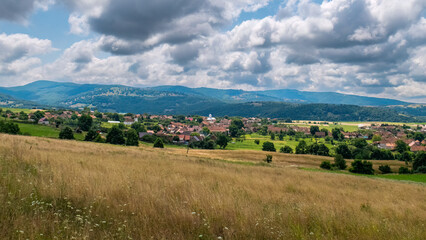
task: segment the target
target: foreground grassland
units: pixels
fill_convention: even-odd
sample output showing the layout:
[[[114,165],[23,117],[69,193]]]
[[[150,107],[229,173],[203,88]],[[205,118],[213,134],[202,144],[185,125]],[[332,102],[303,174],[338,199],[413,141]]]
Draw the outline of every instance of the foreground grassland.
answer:
[[[325,158],[312,156],[299,156],[274,153],[273,166],[264,166],[258,163],[266,154],[258,151],[223,151],[189,150],[188,156],[185,149],[155,149],[145,146],[129,147],[32,137],[0,135],[0,239],[204,239],[426,239],[426,185],[339,174],[301,170],[297,168],[317,166]]]

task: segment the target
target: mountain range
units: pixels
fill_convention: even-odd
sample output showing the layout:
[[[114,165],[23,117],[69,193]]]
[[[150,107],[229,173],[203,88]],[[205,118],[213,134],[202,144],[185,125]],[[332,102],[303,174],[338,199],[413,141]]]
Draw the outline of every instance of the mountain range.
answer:
[[[102,111],[162,114],[196,114],[205,115],[212,113],[217,115],[274,117],[298,119],[325,120],[367,120],[406,121],[413,120],[411,117],[399,114],[410,104],[402,101],[390,99],[367,97],[328,92],[309,92],[285,89],[281,90],[252,91],[206,88],[191,88],[180,86],[163,86],[144,88],[140,88],[116,85],[82,84],[46,81],[37,81],[23,86],[4,88],[0,88],[0,96],[6,96],[14,101],[29,104],[71,108],[78,108],[88,106]],[[391,108],[386,106],[398,106],[398,108]]]

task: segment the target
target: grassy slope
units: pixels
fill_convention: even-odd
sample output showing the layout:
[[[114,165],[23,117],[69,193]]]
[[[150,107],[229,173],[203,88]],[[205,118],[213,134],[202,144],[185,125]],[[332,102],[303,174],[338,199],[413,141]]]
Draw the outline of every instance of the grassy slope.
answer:
[[[392,180],[403,181],[411,182],[426,183],[426,174],[388,174],[366,175],[353,173],[346,171],[333,170],[333,171],[315,168],[300,168],[309,171],[322,172],[340,174],[345,174],[357,176],[362,177],[375,178],[379,178]],[[393,170],[394,172],[398,172],[397,171],[396,167],[399,165],[394,165]],[[376,166],[380,164],[380,161],[376,161]],[[378,169],[376,169],[379,173]]]
[[[2,108],[4,112],[8,110],[9,110],[15,113],[18,113],[22,111],[28,114],[29,113],[34,112],[32,111],[37,111],[35,110],[29,109],[13,108],[5,108],[0,106],[1,110]]]
[[[185,149],[155,149],[144,146],[138,148],[31,137],[0,135],[0,239],[48,239],[93,238],[124,239],[130,237],[134,239],[216,239],[220,237],[227,239],[425,239],[426,207],[423,202],[426,197],[425,186],[349,175],[299,170],[296,166],[310,167],[325,158],[311,156],[298,156],[274,153],[274,167],[266,167],[249,164],[229,164],[229,162],[256,163],[265,154],[257,151],[220,151],[190,150],[187,157]]]
[[[262,150],[262,144],[267,141],[272,142],[273,142],[278,152],[281,147],[287,145],[293,148],[293,152],[299,143],[298,140],[297,142],[293,136],[291,141],[289,136],[287,136],[281,141],[279,140],[278,135],[276,135],[275,140],[271,140],[270,136],[264,136],[257,134],[252,134],[250,135],[246,135],[246,139],[242,142],[238,142],[234,140],[233,142],[229,143],[226,149],[231,150]],[[306,138],[305,141],[309,144],[313,143],[316,140],[312,138]],[[325,139],[317,139],[318,143],[325,143]],[[333,147],[332,145],[327,143],[326,145],[329,149]],[[260,141],[259,145],[258,145],[253,141],[258,140]],[[302,140],[304,139],[299,139]]]
[[[59,136],[60,130],[58,129],[53,128],[49,126],[45,126],[36,124],[16,123],[18,124],[21,131],[21,133],[28,135],[40,137],[55,138],[59,138]],[[84,138],[84,134],[80,134],[74,133],[74,137],[78,140],[83,140]]]
[[[426,174],[400,174],[402,175],[396,174],[388,174],[384,175],[378,175],[374,176],[377,177],[387,179],[403,181],[410,181],[426,183]]]

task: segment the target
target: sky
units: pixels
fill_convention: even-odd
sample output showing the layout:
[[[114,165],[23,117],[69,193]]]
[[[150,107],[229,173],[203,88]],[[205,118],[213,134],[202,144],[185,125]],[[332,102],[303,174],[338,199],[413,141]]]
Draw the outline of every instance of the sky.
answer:
[[[191,0],[5,0],[1,0],[0,17],[0,86],[17,86],[40,80],[62,81],[80,83],[119,84],[137,87],[167,85],[253,90],[276,89],[295,89],[307,91],[336,92],[426,103],[426,0]]]

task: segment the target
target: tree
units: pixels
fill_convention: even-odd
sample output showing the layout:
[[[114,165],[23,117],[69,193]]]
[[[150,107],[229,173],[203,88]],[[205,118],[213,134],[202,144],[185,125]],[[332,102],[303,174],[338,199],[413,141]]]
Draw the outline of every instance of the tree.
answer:
[[[411,173],[409,169],[406,167],[402,167],[404,166],[400,167],[398,173],[401,174],[410,174]]]
[[[231,137],[239,137],[239,128],[235,125],[231,124],[229,128],[229,132]]]
[[[142,123],[138,122],[134,122],[131,126],[131,128],[135,129],[137,133],[141,132],[145,132],[147,131],[145,127]]]
[[[374,135],[372,139],[373,142],[377,142],[382,140],[380,139],[382,139],[380,135]]]
[[[42,118],[44,117],[44,112],[37,110],[37,111],[33,113],[32,118],[35,122],[37,122]]]
[[[275,140],[275,133],[272,133],[270,134],[271,140]]]
[[[272,161],[273,156],[271,155],[266,155],[266,159],[264,160],[268,163],[271,163]]]
[[[63,128],[59,134],[59,138],[62,139],[74,139],[73,130],[69,127],[65,127],[64,130]]]
[[[338,168],[338,169],[345,170],[347,166],[346,163],[346,162],[342,155],[338,154],[334,157],[334,166]]]
[[[135,129],[131,129],[127,131],[126,145],[129,146],[139,146],[139,138],[138,134]]]
[[[307,152],[307,145],[305,141],[303,140],[302,139],[296,147],[296,154],[306,154]]]
[[[341,134],[341,129],[337,128],[333,128],[332,131],[332,135],[334,140],[340,140],[340,141],[344,139],[344,137],[342,133]]]
[[[329,132],[327,129],[324,128],[319,131],[326,133],[325,134],[325,136],[328,136]]]
[[[358,139],[355,139],[352,141],[354,146],[361,149],[365,148],[368,144],[365,139],[360,138],[356,138]]]
[[[396,144],[395,150],[400,153],[402,153],[406,151],[409,151],[409,147],[405,142],[401,140],[397,140],[395,144]]]
[[[99,135],[100,134],[96,131],[92,129],[90,130],[89,130],[85,137],[84,141],[94,141]]]
[[[225,149],[228,144],[229,140],[230,141],[229,137],[224,134],[220,134],[217,138],[216,143],[220,148]]]
[[[350,164],[353,166],[349,169],[350,172],[363,174],[367,174],[371,175],[374,174],[374,170],[372,167],[372,163],[368,161],[367,161],[356,160]]]
[[[10,134],[15,134],[15,135],[20,133],[20,129],[18,125],[19,124],[17,124],[10,122],[0,121],[0,132]]]
[[[269,141],[265,142],[264,141],[262,148],[263,151],[268,151],[275,152],[276,150],[274,144],[271,142],[267,142]]]
[[[282,141],[283,141],[284,137],[284,135],[285,134],[281,133],[279,135],[279,140]]]
[[[329,156],[329,148],[324,144],[319,144],[319,148],[318,149],[317,154],[321,156]]]
[[[21,111],[19,114],[19,120],[27,121],[28,119],[28,114],[24,113],[26,112]]]
[[[289,146],[286,145],[286,146],[280,148],[280,152],[283,153],[293,153],[293,149]]]
[[[82,115],[78,120],[78,125],[82,131],[89,131],[92,126],[93,122],[93,120],[91,116],[87,115]]]
[[[238,119],[234,119],[233,121],[232,119],[231,125],[233,125],[237,126],[238,129],[240,129],[244,127],[244,125],[242,121],[243,120]]]
[[[411,152],[408,151],[404,151],[404,152],[400,154],[398,159],[399,161],[403,161],[407,163],[412,161],[413,159]]]
[[[392,173],[392,171],[389,165],[381,165],[380,167],[379,165],[379,170],[384,174]]]
[[[331,168],[332,167],[330,162],[328,161],[324,161],[320,164],[320,168],[321,168],[325,169],[330,170]]]
[[[370,154],[371,159],[380,160],[394,160],[394,157],[391,151],[389,150],[384,149],[380,149],[376,147],[375,146],[372,150],[371,155]]]
[[[319,145],[316,143],[314,143],[312,144],[308,146],[307,145],[306,152],[304,153],[308,153],[314,155],[318,155]]]
[[[340,144],[336,149],[336,153],[341,155],[345,158],[348,159],[352,158],[352,154],[347,144],[343,143],[344,144]]]
[[[123,133],[123,132],[119,127],[115,126],[113,126],[108,133],[106,138],[106,142],[112,144],[121,145],[125,144],[125,139]]]
[[[202,133],[204,133],[204,135],[209,135],[210,133],[210,129],[206,127],[203,127],[202,129]]]
[[[256,139],[255,141],[254,139],[254,143],[258,145],[260,144],[260,140]]]
[[[425,138],[424,134],[420,132],[416,132],[414,135],[413,139],[414,137],[414,139],[419,141],[422,142]]]
[[[413,163],[413,171],[421,173],[426,173],[426,152],[422,151],[420,152],[418,152],[415,157]]]
[[[154,143],[153,147],[156,148],[164,148],[164,144],[162,139],[161,138],[157,138]]]
[[[315,135],[315,133],[320,131],[318,126],[310,126],[310,133],[313,135]]]

